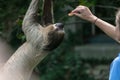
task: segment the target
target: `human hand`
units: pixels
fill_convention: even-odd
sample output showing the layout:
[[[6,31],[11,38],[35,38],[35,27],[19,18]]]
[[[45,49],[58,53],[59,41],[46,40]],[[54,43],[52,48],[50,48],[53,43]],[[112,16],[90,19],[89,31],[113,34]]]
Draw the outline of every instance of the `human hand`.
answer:
[[[88,7],[80,5],[80,6],[77,7],[68,14],[69,16],[73,16],[74,15],[79,17],[85,20],[89,21],[93,23],[96,21],[97,17],[93,15],[91,11],[90,11]]]

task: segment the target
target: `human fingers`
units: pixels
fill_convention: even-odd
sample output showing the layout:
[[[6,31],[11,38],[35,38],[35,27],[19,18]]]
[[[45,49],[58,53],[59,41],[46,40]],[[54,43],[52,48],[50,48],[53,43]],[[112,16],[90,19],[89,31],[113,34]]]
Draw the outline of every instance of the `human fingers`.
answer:
[[[72,16],[76,14],[80,14],[79,10],[76,9],[74,10],[69,13],[68,12],[68,16]]]
[[[79,5],[81,6],[77,6],[72,12],[73,13],[81,13],[87,8],[85,6]]]
[[[73,15],[80,17],[82,17],[82,15],[78,13],[73,13]]]
[[[83,13],[83,12],[85,8],[86,7],[81,5],[79,6],[78,6],[67,15],[72,16],[75,14],[79,15],[79,14]]]

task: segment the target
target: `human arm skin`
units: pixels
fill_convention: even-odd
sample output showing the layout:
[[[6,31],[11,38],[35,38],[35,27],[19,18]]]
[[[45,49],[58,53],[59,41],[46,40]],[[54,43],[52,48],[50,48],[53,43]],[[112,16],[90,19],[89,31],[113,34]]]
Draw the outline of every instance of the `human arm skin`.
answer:
[[[72,11],[71,12],[69,15],[71,16],[74,15],[79,17],[92,23],[93,23],[105,33],[113,39],[117,41],[118,43],[120,39],[120,38],[119,34],[120,36],[120,31],[116,28],[120,28],[118,27],[120,26],[116,27],[115,26],[108,23],[99,18],[92,14],[92,13],[89,9],[88,7],[80,5],[80,6],[77,7]]]

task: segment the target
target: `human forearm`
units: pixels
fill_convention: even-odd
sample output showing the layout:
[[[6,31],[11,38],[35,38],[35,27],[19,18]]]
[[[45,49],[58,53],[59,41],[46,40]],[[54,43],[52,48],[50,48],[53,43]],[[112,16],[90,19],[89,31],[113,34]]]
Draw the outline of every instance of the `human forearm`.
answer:
[[[92,13],[89,9],[88,7],[80,5],[80,6],[77,7],[72,11],[71,12],[69,15],[70,16],[74,15],[79,17],[90,22],[94,24],[98,27],[109,36],[115,40],[116,40],[116,36],[115,29],[116,27],[104,21],[99,18],[98,18],[94,15]]]
[[[116,39],[115,26],[112,25],[98,18],[97,19],[94,24],[99,28],[110,37],[114,39],[115,41]]]

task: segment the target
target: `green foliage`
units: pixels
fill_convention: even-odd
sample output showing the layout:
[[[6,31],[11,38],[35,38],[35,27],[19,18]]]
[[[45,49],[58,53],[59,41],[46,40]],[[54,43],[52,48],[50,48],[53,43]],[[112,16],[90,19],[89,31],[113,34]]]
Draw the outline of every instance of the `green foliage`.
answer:
[[[21,36],[17,36],[21,34],[21,25],[23,17],[26,11],[30,1],[32,0],[0,0],[0,33],[3,35],[5,33],[8,35],[9,35],[10,44],[12,44],[12,46],[16,47],[16,45],[21,44],[20,37],[23,37]],[[4,32],[5,30],[6,32]]]
[[[55,22],[61,22],[59,21],[64,22],[68,19],[68,15],[67,14],[77,6],[79,5],[79,0],[74,0],[76,1],[70,0],[62,0],[64,1],[59,0],[55,0],[54,3],[54,10]],[[67,6],[68,8],[69,9],[66,8]]]
[[[82,5],[90,7],[95,5],[96,1],[97,0],[79,0],[79,4]]]
[[[5,21],[5,18],[12,18],[10,19],[18,17],[19,14],[23,14],[26,10],[26,8],[28,4],[28,0],[23,1],[25,0],[11,0],[13,1],[8,0],[4,1],[5,0],[0,0],[0,20]],[[21,8],[21,6],[22,6],[22,7]],[[14,17],[13,18],[13,16],[14,16]]]

